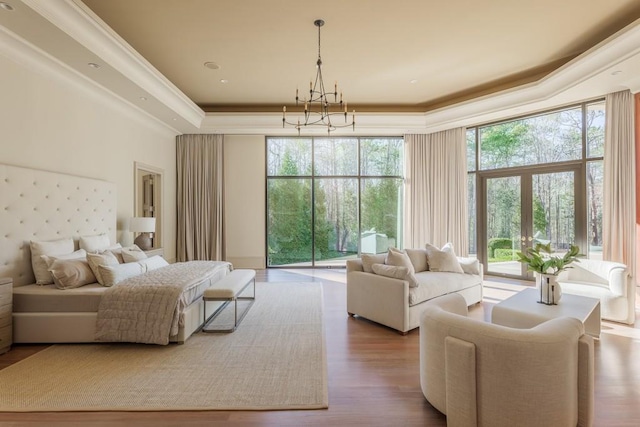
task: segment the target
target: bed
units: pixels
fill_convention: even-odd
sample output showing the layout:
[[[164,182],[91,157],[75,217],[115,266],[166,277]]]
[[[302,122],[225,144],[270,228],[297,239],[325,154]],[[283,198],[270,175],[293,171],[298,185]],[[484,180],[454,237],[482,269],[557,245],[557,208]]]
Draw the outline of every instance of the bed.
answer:
[[[116,225],[117,217],[115,184],[99,180],[8,165],[0,164],[0,277],[11,277],[14,283],[13,334],[13,343],[75,343],[96,341],[96,327],[98,320],[98,310],[106,292],[112,289],[95,283],[72,289],[59,289],[53,285],[36,285],[31,259],[30,241],[47,241],[71,237],[74,243],[74,249],[78,249],[80,236],[107,236],[111,242],[116,242]],[[213,262],[200,281],[191,281],[180,296],[183,306],[177,314],[177,328],[172,328],[168,341],[181,343],[201,327],[204,315],[202,296],[204,289],[228,273],[233,268],[228,262]],[[173,266],[161,267],[168,269]]]

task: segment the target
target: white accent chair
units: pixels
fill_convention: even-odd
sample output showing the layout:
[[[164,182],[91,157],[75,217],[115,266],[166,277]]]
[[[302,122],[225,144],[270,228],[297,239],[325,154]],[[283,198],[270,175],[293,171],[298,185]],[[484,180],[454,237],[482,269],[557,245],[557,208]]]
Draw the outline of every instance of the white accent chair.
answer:
[[[447,415],[447,425],[451,427],[472,426],[512,427],[565,426],[590,426],[593,422],[594,400],[594,346],[592,338],[584,334],[582,322],[572,318],[559,318],[547,321],[531,329],[515,329],[467,318],[467,306],[463,297],[457,294],[449,294],[426,302],[420,325],[420,378],[422,390],[427,400],[439,411]]]
[[[634,283],[629,276],[627,266],[616,262],[585,259],[581,259],[572,264],[570,268],[560,273],[558,279],[563,293],[578,295],[600,299],[601,303],[601,313],[602,319],[629,324],[635,324],[635,303],[636,291]]]

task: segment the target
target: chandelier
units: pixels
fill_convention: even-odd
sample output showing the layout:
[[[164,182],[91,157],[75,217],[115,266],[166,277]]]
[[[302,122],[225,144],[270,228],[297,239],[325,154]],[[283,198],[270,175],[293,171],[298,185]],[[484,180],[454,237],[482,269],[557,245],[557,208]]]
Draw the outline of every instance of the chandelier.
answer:
[[[347,103],[343,101],[343,94],[340,92],[338,101],[338,92],[337,81],[334,85],[334,92],[327,92],[323,81],[322,72],[321,47],[320,40],[320,29],[325,23],[322,19],[314,20],[314,25],[318,27],[318,49],[317,70],[315,81],[310,81],[308,99],[305,93],[301,100],[297,88],[296,91],[295,101],[297,107],[304,104],[304,120],[302,121],[299,115],[296,122],[288,121],[286,115],[287,111],[286,106],[283,106],[283,118],[282,116],[283,129],[287,125],[294,126],[300,136],[300,130],[305,127],[317,126],[321,126],[326,128],[329,134],[338,128],[352,127],[355,131],[355,109],[351,114],[351,122],[348,121],[348,116]]]

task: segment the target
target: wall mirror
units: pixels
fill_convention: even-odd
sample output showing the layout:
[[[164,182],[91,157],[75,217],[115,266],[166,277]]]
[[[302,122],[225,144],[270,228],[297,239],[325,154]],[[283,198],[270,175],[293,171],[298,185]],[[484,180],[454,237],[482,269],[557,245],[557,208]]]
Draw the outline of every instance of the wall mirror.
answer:
[[[152,248],[161,248],[163,236],[163,189],[164,173],[163,169],[148,165],[138,162],[134,162],[134,178],[135,182],[134,189],[134,217],[152,217],[156,218],[156,231],[152,239]]]

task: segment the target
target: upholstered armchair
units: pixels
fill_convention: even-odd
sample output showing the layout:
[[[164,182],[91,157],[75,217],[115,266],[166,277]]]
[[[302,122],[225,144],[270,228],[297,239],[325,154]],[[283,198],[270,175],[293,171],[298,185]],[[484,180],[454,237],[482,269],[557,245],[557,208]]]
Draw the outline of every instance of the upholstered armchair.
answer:
[[[420,377],[422,390],[427,400],[438,410],[447,415],[447,426],[537,427],[542,426],[591,426],[593,421],[594,393],[594,358],[593,339],[585,334],[582,323],[574,318],[558,318],[543,323],[531,329],[514,329],[467,318],[467,306],[463,297],[457,294],[450,294],[428,301],[421,318],[420,331]]]
[[[635,300],[636,294],[635,285],[629,276],[627,266],[620,263],[587,259],[580,259],[579,262],[573,263],[570,268],[560,273],[558,277],[563,293],[567,293],[600,299],[601,303],[601,315],[603,319],[629,324],[635,324]]]

